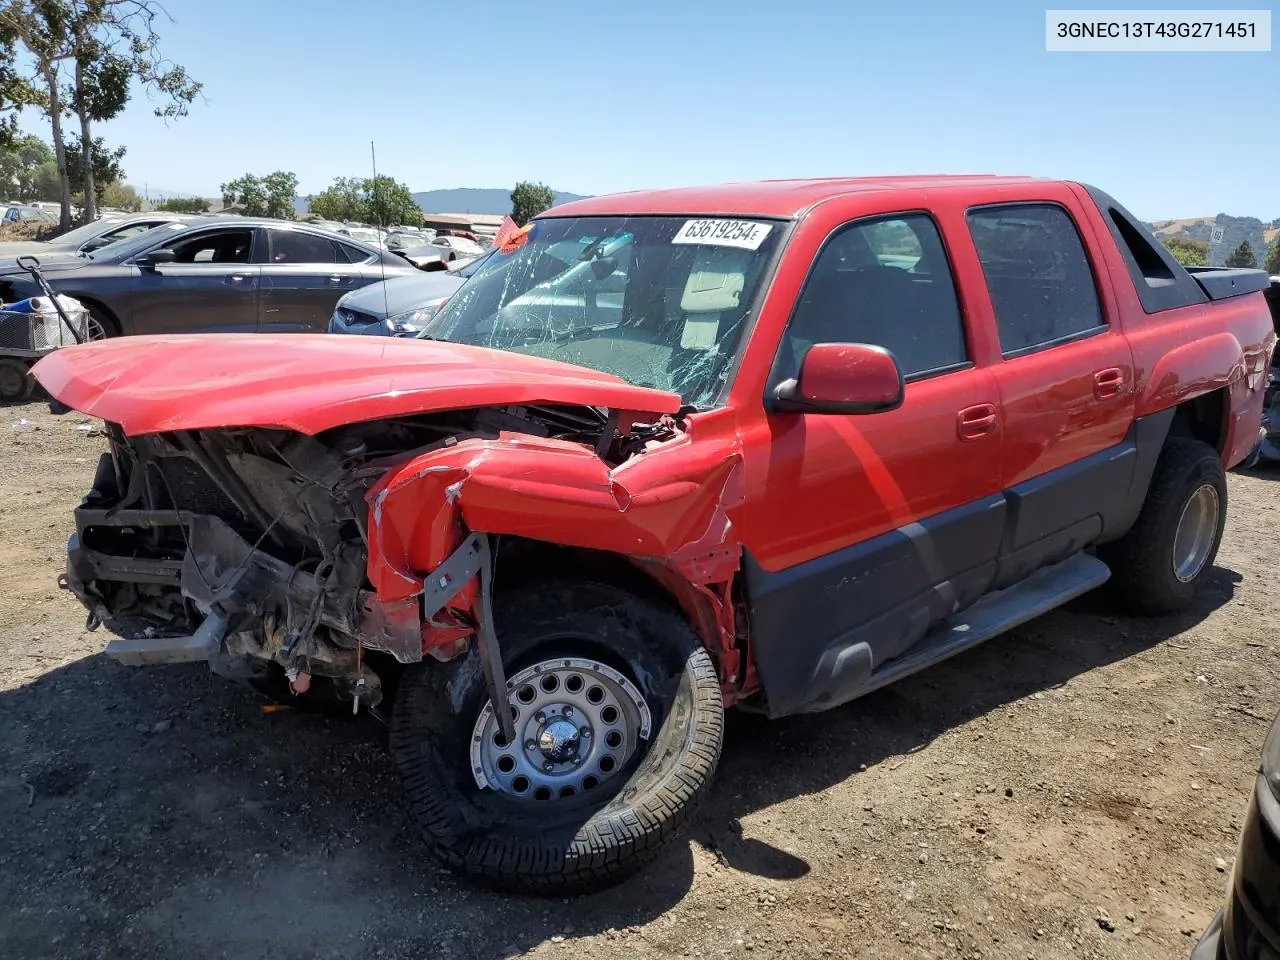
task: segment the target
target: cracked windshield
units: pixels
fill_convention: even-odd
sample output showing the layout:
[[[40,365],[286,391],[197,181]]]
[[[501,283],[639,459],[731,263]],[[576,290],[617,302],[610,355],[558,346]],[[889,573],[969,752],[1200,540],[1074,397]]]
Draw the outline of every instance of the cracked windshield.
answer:
[[[696,407],[715,403],[763,273],[779,240],[782,224],[761,220],[648,216],[617,218],[567,218],[536,221],[515,249],[505,247],[487,261],[422,333],[423,338],[496,348],[553,359],[613,374],[632,384],[672,391]]]

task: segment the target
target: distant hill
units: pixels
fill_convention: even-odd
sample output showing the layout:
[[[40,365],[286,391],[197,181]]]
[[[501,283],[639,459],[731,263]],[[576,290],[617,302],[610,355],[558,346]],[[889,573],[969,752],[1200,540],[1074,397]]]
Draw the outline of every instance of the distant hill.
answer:
[[[509,214],[511,210],[510,190],[505,188],[456,188],[417,192],[413,194],[414,199],[425,213],[467,213],[497,215]],[[555,190],[556,204],[582,199],[582,195]],[[305,214],[309,207],[306,197],[295,198],[295,209],[298,215]]]
[[[1154,221],[1148,225],[1160,239],[1178,237],[1210,243],[1209,266],[1222,266],[1227,256],[1245,240],[1249,241],[1259,264],[1263,263],[1270,245],[1280,240],[1280,219],[1266,222],[1254,217],[1235,217],[1225,214],[1220,214],[1215,217],[1204,217]],[[1211,243],[1214,227],[1222,227],[1223,233],[1221,242],[1215,245]]]

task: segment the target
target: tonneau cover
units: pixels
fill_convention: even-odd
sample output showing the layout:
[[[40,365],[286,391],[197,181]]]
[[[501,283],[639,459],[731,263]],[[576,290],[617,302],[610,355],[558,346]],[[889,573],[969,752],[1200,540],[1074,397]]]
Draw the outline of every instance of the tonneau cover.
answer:
[[[1187,267],[1188,271],[1211,300],[1219,300],[1259,291],[1267,290],[1270,285],[1270,279],[1265,271],[1253,269],[1235,268]]]

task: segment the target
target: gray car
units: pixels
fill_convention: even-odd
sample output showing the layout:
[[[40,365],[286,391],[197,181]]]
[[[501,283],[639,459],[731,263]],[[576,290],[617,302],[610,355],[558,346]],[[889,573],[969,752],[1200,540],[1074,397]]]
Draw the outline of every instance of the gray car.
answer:
[[[15,224],[20,222],[33,220],[56,223],[59,221],[59,215],[49,210],[32,206],[15,204],[7,206],[0,220],[5,224]]]
[[[475,270],[488,258],[488,254],[457,269],[418,273],[414,276],[402,276],[368,286],[340,297],[329,322],[328,333],[390,336],[413,336],[420,332],[448,298],[462,286]]]
[[[137,214],[110,214],[47,241],[18,241],[0,242],[0,260],[30,254],[38,257],[64,253],[89,253],[115,242],[137,236],[157,227],[193,219],[198,215],[191,215],[158,212]]]
[[[401,258],[349,239],[292,223],[235,217],[173,223],[85,254],[40,257],[44,274],[54,291],[74,297],[89,307],[91,332],[94,337],[135,334],[222,332],[323,332],[338,299],[345,293],[391,277],[417,275],[421,272]],[[39,294],[32,280],[11,260],[0,262],[0,296],[6,303]]]

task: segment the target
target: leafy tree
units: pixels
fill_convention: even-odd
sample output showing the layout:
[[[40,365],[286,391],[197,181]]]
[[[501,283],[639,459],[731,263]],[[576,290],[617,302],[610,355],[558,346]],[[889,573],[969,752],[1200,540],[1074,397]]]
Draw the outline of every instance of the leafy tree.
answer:
[[[1208,242],[1175,236],[1161,239],[1164,245],[1179,263],[1185,266],[1206,266],[1209,254],[1209,246]]]
[[[379,175],[366,183],[365,189],[370,201],[371,222],[381,226],[408,225],[422,225],[423,212],[413,197],[408,187],[386,175]]]
[[[71,189],[67,174],[65,145],[62,129],[62,119],[65,110],[60,70],[67,54],[68,23],[71,13],[61,0],[9,0],[0,12],[0,19],[15,41],[24,46],[30,60],[30,73],[25,78],[31,91],[32,103],[41,107],[50,120],[54,153],[59,184],[58,199],[61,206],[60,231],[70,229]]]
[[[554,205],[556,199],[552,189],[543,184],[520,180],[510,194],[512,205],[512,219],[521,227],[535,216]]]
[[[1257,260],[1250,243],[1246,239],[1226,259],[1225,263],[1226,267],[1257,268]]]
[[[61,196],[61,178],[56,161],[51,159],[38,167],[34,173],[34,195],[36,199],[48,202],[58,202]]]
[[[176,198],[170,198],[157,205],[155,209],[161,211],[194,214],[209,212],[209,204],[207,200],[199,198],[188,199]]]
[[[220,190],[224,207],[240,204],[247,215],[260,216],[264,214],[266,207],[266,192],[260,177],[247,173],[237,179],[221,184]]]
[[[1264,269],[1273,276],[1280,275],[1280,235],[1270,245],[1265,264]]]
[[[102,206],[133,212],[141,211],[143,204],[143,199],[134,188],[119,182],[107,183],[102,191],[101,198]]]
[[[4,46],[6,37],[26,48],[31,68],[27,81],[31,102],[39,105],[49,117],[60,182],[63,228],[69,227],[71,186],[62,129],[63,113],[71,113],[79,120],[80,168],[84,182],[85,215],[89,219],[95,218],[98,189],[95,183],[92,123],[116,117],[128,103],[135,81],[156,101],[155,115],[167,120],[183,116],[202,88],[183,69],[160,54],[156,23],[169,17],[157,0],[3,0],[0,16],[0,98],[4,95]],[[25,89],[17,89],[16,96],[27,96]]]
[[[296,175],[291,172],[276,171],[263,177],[248,174],[220,186],[224,204],[228,206],[235,204],[241,205],[246,216],[266,217],[291,220],[295,218],[294,200],[298,181]]]
[[[267,197],[266,216],[279,219],[293,220],[296,216],[295,199],[297,195],[298,177],[291,172],[276,171],[263,178],[263,184]]]
[[[78,138],[67,143],[67,173],[73,192],[82,195],[86,221],[96,218],[96,204],[101,200],[106,187],[123,179],[124,172],[120,163],[126,151],[124,145],[110,150],[99,136],[90,145],[91,166],[87,169],[83,163],[84,149]],[[90,193],[94,203],[90,206]]]
[[[7,146],[18,137],[17,113],[24,107],[38,104],[38,98],[23,70],[19,69],[20,43],[19,31],[7,20],[6,11],[0,10],[0,146]]]
[[[363,221],[367,219],[368,208],[364,198],[363,186],[365,181],[360,178],[339,177],[334,180],[333,184],[319,194],[309,198],[309,212],[322,219],[341,221]]]
[[[41,166],[54,160],[53,152],[47,143],[34,135],[25,135],[11,140],[9,144],[0,148],[0,191],[20,199],[38,198],[37,172]]]
[[[310,213],[322,219],[366,222],[386,226],[402,224],[420,225],[422,221],[422,212],[407,186],[386,175],[379,175],[376,179],[352,177],[337,177],[331,186],[309,200]]]

